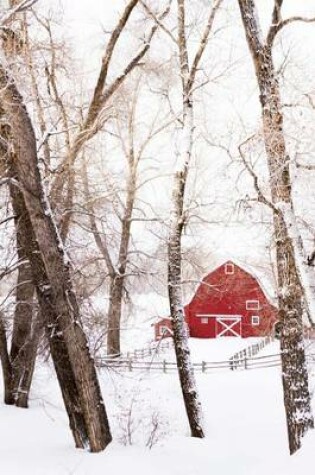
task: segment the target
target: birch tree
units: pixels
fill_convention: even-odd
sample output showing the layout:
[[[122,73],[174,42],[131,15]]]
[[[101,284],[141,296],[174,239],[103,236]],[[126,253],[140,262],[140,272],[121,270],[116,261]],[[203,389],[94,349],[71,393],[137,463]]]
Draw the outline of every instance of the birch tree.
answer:
[[[310,282],[308,277],[307,262],[302,243],[295,220],[295,215],[291,190],[290,158],[288,154],[284,131],[284,118],[277,74],[272,55],[273,44],[278,33],[287,25],[295,21],[314,21],[300,17],[294,17],[283,20],[281,14],[282,0],[275,0],[270,28],[265,39],[262,34],[254,0],[238,0],[247,42],[253,61],[259,90],[265,148],[268,165],[271,200],[266,199],[260,192],[260,199],[272,208],[276,245],[276,253],[279,295],[279,317],[282,323],[281,342],[282,377],[290,454],[294,453],[301,445],[301,438],[314,423],[310,405],[310,397],[303,339],[303,297],[311,317],[315,318],[313,299],[310,289]]]
[[[208,41],[216,14],[222,2],[218,0],[213,2],[207,20],[197,51],[190,66],[186,24],[186,0],[177,0],[177,22],[178,34],[177,43],[180,67],[179,71],[182,87],[182,125],[179,154],[173,184],[170,228],[168,242],[168,287],[170,307],[170,314],[172,325],[177,363],[183,396],[192,436],[201,438],[205,435],[202,427],[201,408],[191,363],[187,332],[183,307],[181,272],[182,257],[181,252],[181,238],[185,220],[184,201],[186,184],[192,153],[194,125],[194,99],[193,95],[198,69]]]

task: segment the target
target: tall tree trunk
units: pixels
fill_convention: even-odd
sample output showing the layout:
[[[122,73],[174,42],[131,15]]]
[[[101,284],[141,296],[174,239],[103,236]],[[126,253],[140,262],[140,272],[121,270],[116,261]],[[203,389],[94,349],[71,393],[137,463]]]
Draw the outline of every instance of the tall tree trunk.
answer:
[[[185,224],[184,201],[186,184],[192,153],[194,124],[193,91],[198,68],[206,47],[216,14],[223,0],[215,0],[211,5],[207,22],[191,66],[189,64],[186,27],[185,0],[177,0],[178,47],[180,64],[180,75],[182,83],[182,105],[183,109],[182,132],[180,139],[180,151],[173,186],[170,228],[168,246],[168,288],[171,320],[174,338],[174,343],[178,370],[184,402],[192,436],[202,438],[204,434],[202,426],[201,408],[191,360],[188,342],[188,334],[185,319],[183,304],[181,274],[182,257],[181,252],[181,243],[182,231]]]
[[[32,271],[24,249],[21,243],[21,230],[19,227],[19,222],[23,217],[15,215],[18,254],[19,260],[21,264],[18,270],[18,274],[16,294],[16,305],[13,323],[13,330],[10,355],[13,373],[13,388],[15,403],[17,407],[28,407],[28,401],[29,395],[35,363],[40,332],[40,328],[35,328],[37,321],[37,313],[34,308],[34,290]]]
[[[173,186],[171,220],[168,247],[168,287],[170,306],[170,313],[178,371],[184,402],[192,436],[201,438],[204,437],[202,426],[201,409],[195,381],[188,343],[188,334],[185,322],[185,318],[183,306],[181,275],[182,258],[181,251],[181,239],[184,220],[183,207],[186,181],[188,172],[188,165],[190,160],[193,137],[193,111],[191,99],[186,98],[184,106],[183,124],[183,147],[181,161],[182,169],[176,172]]]
[[[107,355],[116,357],[120,356],[121,348],[120,334],[121,326],[122,301],[123,297],[124,287],[124,278],[118,275],[111,278],[109,299],[107,333]]]
[[[5,404],[12,405],[14,404],[13,383],[12,367],[10,359],[8,352],[6,331],[4,323],[2,314],[0,312],[0,357],[3,375],[4,387],[5,392],[4,396],[4,400]]]
[[[11,352],[6,355],[10,362],[12,382],[11,382],[13,398],[16,406],[21,407],[28,407],[28,400],[35,363],[38,342],[40,331],[34,332],[34,288],[32,280],[32,274],[28,260],[21,243],[21,232],[19,228],[19,224],[20,216],[15,215],[15,231],[18,257],[19,261],[18,273],[15,298],[16,302],[13,323],[13,332],[11,342]],[[11,142],[10,127],[6,124],[4,112],[0,108],[0,114],[3,121],[1,131],[2,146],[0,151],[2,160],[6,165],[6,173],[7,169],[9,153],[7,144]],[[6,337],[3,326],[2,339],[2,347]],[[6,398],[9,402],[11,405],[11,398]]]
[[[119,356],[121,349],[121,321],[125,279],[129,246],[131,234],[131,221],[135,199],[136,187],[136,167],[134,170],[130,169],[130,174],[127,185],[127,196],[124,214],[122,221],[119,252],[118,255],[118,263],[117,267],[118,271],[111,275],[110,293],[108,313],[107,349],[107,354],[112,355]]]
[[[117,266],[114,266],[106,241],[102,236],[97,226],[94,207],[91,198],[86,161],[83,159],[82,173],[86,205],[88,207],[90,226],[96,244],[104,259],[110,279],[109,297],[109,301],[107,317],[107,352],[108,356],[119,357],[121,352],[121,319],[125,280],[125,275],[127,267],[127,262],[131,231],[132,216],[136,193],[137,167],[138,161],[134,156],[133,150],[131,149],[129,159],[129,175],[127,185],[127,194],[124,213],[122,220],[120,236],[120,242],[117,261]]]
[[[16,151],[15,170],[22,193],[24,204],[30,220],[29,231],[33,229],[34,235],[32,241],[38,244],[38,248],[29,255],[40,304],[43,308],[42,314],[45,319],[46,329],[51,347],[51,351],[77,447],[87,447],[94,452],[102,450],[107,446],[111,439],[104,403],[102,398],[94,364],[89,352],[86,338],[83,331],[77,301],[72,286],[69,263],[66,257],[48,204],[42,186],[37,160],[36,141],[31,121],[13,79],[8,77],[4,69],[0,66],[0,84],[3,107],[12,130],[12,135]]]
[[[291,192],[291,181],[289,165],[289,158],[287,153],[283,128],[283,117],[279,87],[272,57],[272,44],[263,41],[256,12],[254,0],[238,0],[248,45],[253,58],[260,94],[260,101],[262,113],[264,140],[269,169],[271,194],[274,213],[274,223],[277,257],[277,267],[279,291],[279,315],[284,327],[281,336],[281,350],[284,399],[288,432],[290,454],[294,453],[301,445],[301,438],[309,428],[315,427],[311,410],[307,371],[303,338],[302,317],[302,288],[297,269],[293,247],[294,243],[290,235],[287,221],[283,212],[283,208],[289,209],[290,213],[294,214]]]

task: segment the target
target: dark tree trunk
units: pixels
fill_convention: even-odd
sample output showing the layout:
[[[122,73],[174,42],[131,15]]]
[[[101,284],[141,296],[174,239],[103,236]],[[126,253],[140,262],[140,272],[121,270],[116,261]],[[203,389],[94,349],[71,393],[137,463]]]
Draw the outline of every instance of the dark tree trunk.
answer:
[[[118,252],[117,267],[113,264],[106,241],[102,237],[98,229],[93,206],[91,200],[86,162],[83,161],[82,173],[85,196],[89,214],[90,226],[97,246],[104,259],[110,277],[109,302],[107,317],[107,355],[117,357],[121,354],[121,319],[127,262],[131,231],[132,216],[136,194],[137,180],[137,169],[138,161],[134,156],[133,150],[130,150],[129,163],[129,175],[127,183],[127,194],[123,218],[122,219],[119,250]]]
[[[271,43],[262,41],[254,0],[238,0],[245,31],[247,41],[253,60],[260,93],[260,101],[262,113],[265,148],[269,167],[271,195],[274,212],[274,223],[277,258],[277,268],[279,291],[279,312],[283,327],[281,334],[281,350],[284,399],[288,432],[290,453],[293,453],[301,447],[301,438],[309,428],[314,428],[314,423],[311,408],[303,337],[302,318],[302,298],[303,288],[300,281],[295,260],[293,246],[282,210],[285,206],[293,215],[294,213],[291,192],[291,181],[289,165],[289,158],[287,153],[283,128],[283,117],[278,80],[272,57]]]
[[[23,205],[29,216],[27,239],[29,243],[33,243],[33,250],[26,250],[27,243],[23,243],[31,264],[34,281],[45,324],[48,339],[51,346],[51,352],[77,447],[87,447],[94,452],[102,450],[107,446],[111,439],[107,417],[93,361],[89,352],[86,338],[82,328],[78,306],[72,286],[69,266],[42,187],[38,166],[35,135],[29,116],[14,82],[0,67],[0,82],[3,107],[11,127],[14,144],[16,148],[15,172],[22,192]],[[34,235],[30,236],[33,230]]]
[[[4,399],[5,404],[12,405],[14,404],[13,385],[13,381],[12,368],[10,358],[8,353],[7,342],[6,331],[2,315],[0,313],[0,358],[2,367],[4,384],[4,388],[5,392]]]
[[[116,277],[111,277],[108,316],[107,339],[107,355],[116,357],[119,356],[121,351],[120,340],[121,319],[122,307],[122,303],[124,287],[124,279],[119,276],[114,276]]]
[[[17,215],[15,216],[18,253],[19,261],[22,263],[18,270],[18,274],[16,294],[16,305],[13,324],[13,329],[10,356],[13,374],[13,388],[15,403],[17,407],[28,407],[28,401],[29,395],[35,363],[40,332],[40,327],[36,328],[37,318],[37,313],[35,310],[33,278],[31,268],[26,255],[24,249],[21,245],[21,230],[19,224],[25,217]]]
[[[62,393],[76,447],[81,448],[85,447],[89,438],[85,417],[81,403],[75,375],[70,360],[69,353],[56,310],[56,303],[48,279],[35,236],[34,236],[28,212],[25,205],[23,195],[15,185],[11,185],[11,194],[14,211],[16,215],[25,217],[20,221],[21,237],[21,245],[23,246],[31,264],[32,273],[41,313],[44,321],[45,329],[58,379]],[[99,441],[92,441],[90,445],[91,450],[97,451],[100,443]],[[104,430],[108,429],[107,418]],[[111,441],[108,435],[106,440]]]
[[[12,397],[16,406],[21,407],[28,407],[28,400],[36,358],[39,331],[34,332],[34,288],[32,280],[32,274],[28,260],[21,244],[21,232],[19,228],[19,221],[24,218],[16,214],[15,219],[15,229],[17,252],[19,261],[18,274],[15,299],[16,301],[13,323],[13,330],[11,342],[11,350],[9,355],[7,348],[6,335],[2,325],[2,348],[6,347],[5,352],[5,356],[6,366],[10,365],[10,371],[6,371],[7,374],[11,374],[10,390],[6,390],[8,395],[12,391],[12,396],[5,397],[9,404],[12,404]],[[1,108],[0,113],[2,119],[1,134],[2,143],[0,154],[6,170],[5,175],[7,175],[7,169],[9,156],[8,145],[11,141],[11,134],[9,125],[5,122],[5,116]]]

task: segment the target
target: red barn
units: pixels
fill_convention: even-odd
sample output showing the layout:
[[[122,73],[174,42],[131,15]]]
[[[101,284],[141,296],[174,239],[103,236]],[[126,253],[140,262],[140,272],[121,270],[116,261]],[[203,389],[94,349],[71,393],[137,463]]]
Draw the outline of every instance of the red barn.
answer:
[[[186,320],[189,330],[190,336],[201,338],[213,338],[227,336],[250,337],[268,335],[272,333],[273,327],[277,319],[277,308],[271,304],[257,279],[232,261],[228,261],[206,276],[199,285],[191,301],[184,307]],[[169,318],[164,318],[155,325],[155,337],[159,340],[163,335],[168,337],[171,333],[171,326]]]

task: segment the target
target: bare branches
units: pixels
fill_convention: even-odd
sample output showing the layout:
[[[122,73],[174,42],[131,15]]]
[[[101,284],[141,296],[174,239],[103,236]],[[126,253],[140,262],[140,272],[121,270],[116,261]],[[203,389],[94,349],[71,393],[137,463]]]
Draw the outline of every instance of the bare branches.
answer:
[[[297,168],[299,168],[309,171],[315,171],[315,165],[305,164],[299,163],[301,162],[296,162],[296,164],[295,164]]]
[[[177,40],[176,39],[170,30],[167,29],[158,17],[150,8],[146,3],[145,1],[141,0],[140,1],[140,3],[149,17],[152,18],[160,29],[169,36],[173,43],[177,44]],[[169,7],[170,5],[172,0],[169,1]]]
[[[117,43],[123,31],[132,12],[136,6],[139,0],[130,0],[127,5],[123,13],[111,35],[109,42],[106,48],[105,53],[102,60],[102,65],[94,91],[92,102],[91,102],[86,122],[91,123],[95,120],[100,108],[100,104],[102,97],[108,74],[109,66]]]
[[[221,5],[224,0],[216,0],[210,11],[210,12],[206,26],[200,42],[199,47],[196,54],[191,67],[189,79],[188,84],[188,90],[190,90],[194,83],[196,74],[201,60],[208,42],[209,36],[211,32],[214,20],[217,12]]]
[[[113,32],[103,58],[102,65],[96,85],[91,103],[88,110],[86,117],[80,130],[74,139],[66,161],[64,166],[69,167],[74,163],[78,155],[85,143],[93,137],[100,129],[103,125],[104,119],[100,120],[103,111],[109,100],[135,68],[141,65],[141,61],[149,50],[151,42],[158,28],[156,23],[151,29],[142,47],[129,62],[123,72],[113,80],[110,84],[106,86],[106,82],[110,61],[114,52],[114,48],[131,13],[138,1],[132,0],[127,6],[122,16]],[[171,9],[169,4],[159,17],[162,21]],[[55,183],[54,188],[58,189],[58,183]]]
[[[17,13],[20,13],[25,11],[29,9],[39,1],[37,0],[23,0],[8,10],[0,19],[0,27],[4,26],[10,22]]]
[[[271,48],[275,39],[276,35],[285,27],[291,24],[296,22],[313,23],[315,22],[315,17],[309,18],[301,16],[295,16],[288,18],[284,20],[281,19],[281,9],[283,0],[275,0],[275,3],[272,18],[272,23],[269,30],[266,41],[266,45]]]
[[[241,144],[238,147],[239,153],[244,165],[246,169],[253,179],[253,183],[257,196],[258,202],[264,204],[270,208],[275,214],[279,214],[279,211],[269,199],[267,199],[261,190],[259,183],[258,177],[251,166],[248,163],[242,148],[250,142],[254,137],[254,135],[253,135],[248,138]]]
[[[86,161],[85,157],[83,157],[82,175],[84,192],[88,209],[88,214],[90,223],[91,231],[94,237],[96,244],[102,255],[106,263],[107,268],[110,275],[114,275],[115,271],[105,238],[103,239],[97,227],[96,218],[94,212],[93,205],[90,199],[90,194],[88,177]]]

